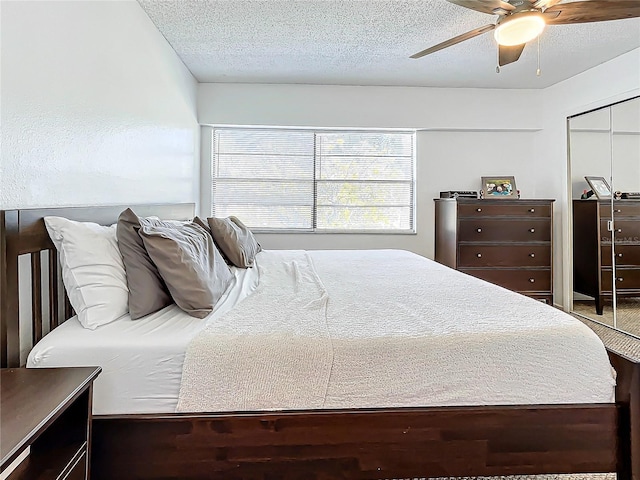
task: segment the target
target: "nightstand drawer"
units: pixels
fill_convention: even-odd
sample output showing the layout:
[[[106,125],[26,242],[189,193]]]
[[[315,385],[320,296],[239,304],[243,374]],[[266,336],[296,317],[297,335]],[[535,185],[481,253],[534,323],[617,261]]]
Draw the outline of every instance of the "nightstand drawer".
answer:
[[[72,466],[70,470],[61,480],[82,480],[86,479],[87,467],[87,456],[85,451],[73,466]]]
[[[503,245],[470,245],[467,244],[459,246],[459,264],[460,268],[469,267],[490,267],[494,266],[501,267],[544,267],[550,265],[551,261],[551,249],[550,245],[518,245],[507,248]]]
[[[551,217],[551,206],[547,204],[543,205],[520,203],[515,204],[512,202],[503,205],[491,203],[492,204],[480,202],[472,204],[458,204],[458,213],[459,217],[470,217],[474,218],[478,217],[489,216],[493,217],[500,216],[535,217]]]
[[[547,242],[551,240],[551,224],[548,219],[533,218],[528,220],[484,219],[461,219],[459,223],[459,242]]]
[[[534,291],[539,292],[551,292],[551,270],[546,269],[534,270],[508,269],[468,269],[460,268],[460,271],[512,290],[520,292]]]

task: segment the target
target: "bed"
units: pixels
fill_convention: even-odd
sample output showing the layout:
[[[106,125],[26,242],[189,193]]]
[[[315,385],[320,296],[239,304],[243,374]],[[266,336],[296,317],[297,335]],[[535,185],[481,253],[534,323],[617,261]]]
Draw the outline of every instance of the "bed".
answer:
[[[319,408],[304,408],[304,403],[283,406],[286,410],[245,400],[226,408],[175,412],[175,398],[161,389],[150,396],[155,402],[121,406],[96,390],[94,404],[92,478],[385,478],[549,473],[618,472],[619,478],[632,478],[638,474],[638,412],[629,407],[638,396],[638,366],[609,349],[609,356],[619,375],[615,392],[603,368],[597,375],[588,369],[597,361],[589,356],[603,347],[588,332],[560,312],[475,279],[464,278],[464,287],[485,293],[508,307],[498,315],[467,312],[477,320],[472,327],[509,323],[522,330],[505,334],[500,351],[509,350],[510,362],[468,361],[457,349],[465,324],[459,321],[460,331],[451,331],[451,322],[442,325],[449,346],[438,353],[442,339],[430,345],[432,354],[413,358],[395,368],[412,369],[408,390],[374,390],[369,397],[344,390],[350,385],[336,368]],[[41,278],[41,251],[53,249],[42,220],[47,214],[104,224],[114,223],[123,206],[3,211],[1,216],[2,304],[2,367],[20,364],[19,344],[17,256],[31,254],[32,278]],[[50,315],[42,315],[42,281],[32,280],[33,345],[40,342],[29,357],[30,367],[63,364],[70,348],[53,341],[55,334],[74,344],[85,343],[74,338],[74,319],[58,278],[57,265],[54,254],[49,257],[46,287]],[[159,378],[149,377],[146,387],[169,386],[175,393],[181,355],[204,325],[185,319],[171,322],[169,336],[175,340],[163,354],[174,361]],[[335,287],[345,280],[331,279],[332,263],[362,265],[361,252],[311,252],[309,257],[331,299],[353,297],[360,285],[346,283],[342,290]],[[537,352],[546,344],[535,336],[541,332],[526,329],[526,323],[518,323],[515,311],[528,310],[534,316],[542,306],[558,341],[535,359],[540,368],[532,368],[526,340],[533,341]],[[457,275],[442,283],[449,269],[435,264],[421,283],[429,283],[435,299],[427,309],[455,300]],[[193,205],[134,206],[141,215],[156,215],[162,218],[186,219],[193,215]],[[228,300],[229,314],[222,308],[212,315],[224,319],[241,309],[234,307],[245,293],[247,309],[258,296],[252,293],[257,286],[251,272],[237,282],[244,286],[238,298]],[[135,327],[143,338],[153,342],[153,331],[161,338],[163,319],[181,317],[175,308],[169,307],[150,320]],[[345,347],[359,343],[335,323],[328,323],[336,352],[343,341],[344,361],[353,373],[351,352]],[[423,366],[437,362],[442,379],[452,383],[436,392],[416,376]],[[473,382],[472,368],[486,375],[482,383],[499,376],[513,380],[480,392]],[[567,370],[565,379],[552,365],[561,361],[564,353],[585,365],[584,372]],[[377,252],[372,264],[382,265],[385,254],[395,265],[415,261],[409,253]],[[365,302],[352,304],[349,310],[365,324],[376,295]],[[43,318],[50,317],[52,326],[65,323],[43,339]],[[377,289],[383,286],[404,270],[388,270],[389,279],[378,279]],[[571,342],[584,335],[588,346],[575,349]],[[578,378],[580,385],[566,388],[569,380]],[[133,345],[143,341],[131,337],[133,321],[128,326]],[[529,392],[518,382],[529,378]],[[432,328],[413,321],[413,328]],[[394,379],[392,374],[381,385],[390,385]],[[131,384],[145,386],[133,376]],[[212,323],[217,328],[225,328],[221,321]],[[430,399],[420,403],[420,394]],[[486,348],[475,351],[479,358]],[[265,252],[264,265],[271,256]],[[490,369],[502,367],[497,374]]]

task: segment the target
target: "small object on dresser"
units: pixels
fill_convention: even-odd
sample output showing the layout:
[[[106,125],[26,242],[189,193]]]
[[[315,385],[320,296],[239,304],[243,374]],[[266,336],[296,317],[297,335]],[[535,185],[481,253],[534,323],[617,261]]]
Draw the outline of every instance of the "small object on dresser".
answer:
[[[453,191],[440,191],[440,198],[460,198],[458,197],[467,198],[479,198],[478,191],[462,191],[457,190]]]
[[[582,195],[581,194],[581,199],[587,199],[594,195],[593,190],[590,190],[584,189]]]

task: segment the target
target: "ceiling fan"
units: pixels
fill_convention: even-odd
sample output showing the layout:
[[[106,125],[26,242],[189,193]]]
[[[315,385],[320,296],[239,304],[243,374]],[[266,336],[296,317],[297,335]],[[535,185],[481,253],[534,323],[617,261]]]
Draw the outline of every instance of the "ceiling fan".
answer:
[[[410,58],[419,58],[493,30],[499,48],[498,55],[498,65],[503,66],[519,60],[526,43],[538,37],[547,25],[556,25],[606,21],[629,18],[640,17],[640,0],[584,0],[560,4],[560,0],[448,0],[449,2],[484,13],[498,15],[496,23],[487,25],[462,34],[412,55]]]

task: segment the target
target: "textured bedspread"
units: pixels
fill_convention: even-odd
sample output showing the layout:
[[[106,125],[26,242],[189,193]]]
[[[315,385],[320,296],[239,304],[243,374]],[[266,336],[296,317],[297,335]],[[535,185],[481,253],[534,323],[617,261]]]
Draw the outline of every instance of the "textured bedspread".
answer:
[[[260,282],[255,292],[218,321],[212,323],[190,342],[185,359],[180,393],[177,411],[208,411],[291,408],[319,408],[323,406],[333,360],[333,351],[327,324],[327,293],[314,268],[309,255],[303,251],[272,252],[260,256],[259,270]]]
[[[207,327],[188,347],[184,365],[178,411],[217,411],[314,408],[585,403],[613,402],[615,379],[603,345],[592,331],[569,315],[537,301],[473,278],[408,252],[392,250],[369,251],[264,251],[257,258],[261,284],[257,292]]]

